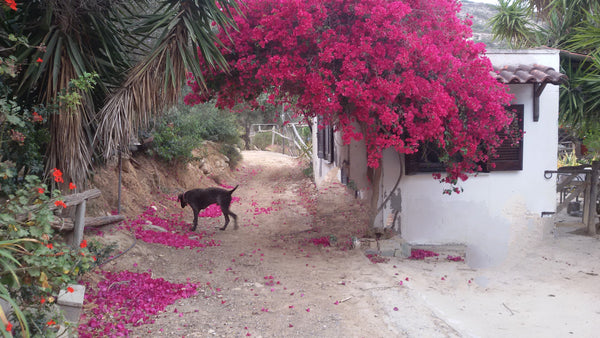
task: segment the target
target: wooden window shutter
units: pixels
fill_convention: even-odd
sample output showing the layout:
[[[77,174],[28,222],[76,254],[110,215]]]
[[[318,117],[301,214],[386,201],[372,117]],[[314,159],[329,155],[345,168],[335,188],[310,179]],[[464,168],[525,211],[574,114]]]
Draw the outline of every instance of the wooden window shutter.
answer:
[[[318,128],[317,131],[317,142],[318,158],[324,159],[324,130],[320,128]]]
[[[326,126],[323,128],[318,127],[317,134],[317,145],[318,157],[325,160],[329,162],[333,162],[334,144],[334,140],[333,138],[334,134],[331,126]]]
[[[495,163],[495,167],[489,169],[492,171],[500,171],[523,170],[523,140],[522,137],[518,144],[514,145],[511,139],[507,138],[500,147],[497,148],[497,153],[498,157],[493,159],[492,162]],[[521,105],[512,105],[507,107],[507,109],[515,112],[515,117],[510,128],[518,128],[519,131],[523,132],[524,105],[520,104]],[[500,137],[507,137],[506,133],[500,133]]]

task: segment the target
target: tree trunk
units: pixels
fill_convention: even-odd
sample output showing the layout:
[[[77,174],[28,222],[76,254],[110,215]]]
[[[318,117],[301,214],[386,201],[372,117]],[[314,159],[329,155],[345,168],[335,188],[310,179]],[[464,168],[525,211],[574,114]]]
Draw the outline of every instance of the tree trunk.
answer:
[[[377,216],[379,212],[380,200],[379,202],[380,189],[382,174],[382,169],[380,165],[377,169],[368,168],[368,173],[369,181],[371,185],[370,190],[372,194],[370,197],[370,216],[369,227],[376,227],[375,221]]]

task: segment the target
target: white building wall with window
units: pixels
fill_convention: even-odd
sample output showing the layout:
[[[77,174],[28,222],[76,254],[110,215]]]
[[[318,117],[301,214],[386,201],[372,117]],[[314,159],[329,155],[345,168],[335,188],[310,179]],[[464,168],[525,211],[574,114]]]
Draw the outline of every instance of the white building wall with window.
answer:
[[[557,164],[558,122],[558,86],[550,84],[545,87],[540,97],[539,121],[533,120],[533,84],[513,84],[509,89],[515,96],[512,104],[524,104],[523,170],[480,173],[459,184],[465,190],[461,194],[443,195],[444,186],[434,179],[430,172],[403,176],[396,194],[401,202],[394,205],[391,200],[377,217],[376,226],[393,225],[407,242],[415,244],[440,244],[459,243],[467,245],[467,263],[473,267],[485,267],[499,264],[510,254],[519,252],[549,233],[553,225],[551,217],[542,217],[542,212],[554,212],[556,208],[556,180],[544,178],[544,170],[556,170]],[[495,65],[541,64],[559,70],[559,54],[557,50],[534,50],[489,52],[488,56]],[[383,177],[379,200],[383,201],[390,192],[398,176],[405,171],[399,164],[399,155],[392,151],[385,151],[383,161]]]
[[[559,87],[549,83],[544,89],[539,100],[539,121],[533,121],[533,84],[510,84],[510,90],[516,96],[511,104],[522,105],[524,114],[523,127],[524,132],[522,170],[496,171],[474,175],[459,185],[465,190],[461,194],[443,195],[443,189],[448,188],[433,178],[431,172],[405,175],[405,157],[391,149],[383,151],[381,164],[382,174],[377,199],[379,203],[387,202],[375,218],[374,227],[393,227],[404,240],[412,244],[467,244],[467,263],[473,267],[486,267],[499,264],[510,254],[516,254],[543,238],[552,229],[553,221],[551,217],[542,217],[542,212],[554,212],[556,208],[556,180],[544,178],[544,171],[557,169],[558,113]],[[331,140],[333,152],[332,160],[321,158],[318,150],[320,146],[315,119],[313,126],[313,166],[315,180],[318,186],[326,180],[337,180],[349,184],[361,197],[370,199],[373,192],[369,186],[366,167],[366,148],[363,141],[344,145],[336,132]],[[550,49],[516,50],[488,52],[488,56],[494,65],[545,65],[559,71],[559,51]],[[402,175],[397,189],[392,191],[400,175]]]

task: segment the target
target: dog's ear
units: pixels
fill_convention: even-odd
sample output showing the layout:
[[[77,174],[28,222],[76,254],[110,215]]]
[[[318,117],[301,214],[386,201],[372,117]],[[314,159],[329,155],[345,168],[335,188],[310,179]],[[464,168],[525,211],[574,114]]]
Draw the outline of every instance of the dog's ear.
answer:
[[[185,203],[184,194],[179,194],[178,196],[178,200],[181,204],[181,206],[183,209],[187,205],[186,201]]]

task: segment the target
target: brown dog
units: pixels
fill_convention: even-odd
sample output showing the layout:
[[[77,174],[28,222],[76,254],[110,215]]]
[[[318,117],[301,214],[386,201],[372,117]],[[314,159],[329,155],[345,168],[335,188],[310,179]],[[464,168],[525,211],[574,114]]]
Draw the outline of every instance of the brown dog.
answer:
[[[192,208],[194,215],[193,225],[190,231],[195,231],[197,226],[198,218],[198,212],[212,204],[218,204],[225,218],[225,223],[223,227],[219,228],[221,230],[225,230],[230,221],[229,215],[234,218],[235,227],[234,229],[238,230],[237,215],[229,210],[232,198],[232,193],[239,187],[237,186],[231,190],[227,190],[220,188],[194,189],[190,190],[178,195],[178,199],[183,209],[187,204]]]

